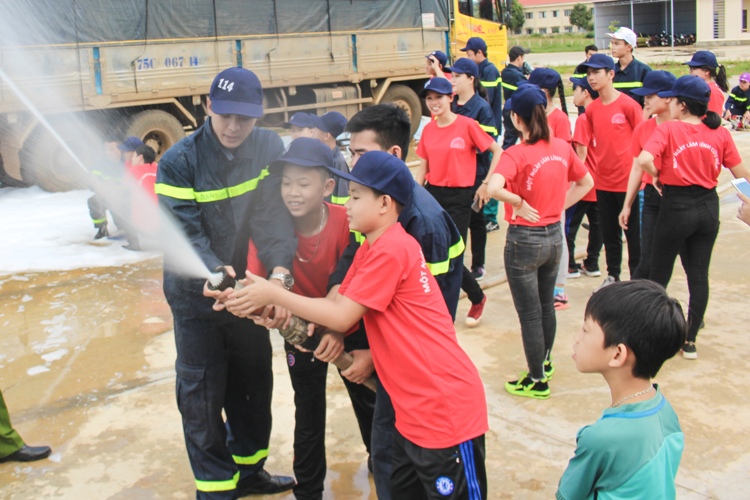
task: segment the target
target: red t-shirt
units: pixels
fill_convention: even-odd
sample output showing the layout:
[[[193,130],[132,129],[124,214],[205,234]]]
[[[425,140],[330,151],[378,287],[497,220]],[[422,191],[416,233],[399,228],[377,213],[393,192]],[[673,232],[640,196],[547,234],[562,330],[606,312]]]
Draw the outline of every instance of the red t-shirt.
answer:
[[[295,232],[298,242],[297,249],[291,271],[295,281],[293,292],[303,296],[317,298],[326,296],[329,278],[334,271],[338,261],[349,243],[349,230],[346,209],[342,206],[326,203],[328,210],[328,220],[319,235],[303,236]],[[257,249],[251,239],[248,246],[248,256],[247,269],[254,274],[264,277],[268,272],[258,258]]]
[[[532,145],[524,142],[510,147],[502,155],[496,172],[504,176],[507,190],[522,197],[528,204],[539,212],[540,221],[533,223],[519,217],[512,221],[513,210],[510,204],[505,204],[505,220],[513,224],[527,226],[546,226],[560,221],[569,184],[584,177],[587,172],[586,167],[567,142],[556,138],[551,138],[550,142],[539,141]]]
[[[477,369],[458,343],[452,320],[437,283],[427,267],[419,243],[397,223],[392,226],[371,246],[369,240],[361,246],[339,290],[340,294],[368,308],[364,320],[373,359],[379,378],[390,396],[395,410],[395,426],[404,437],[421,447],[434,449],[451,447],[486,433],[489,427],[484,388]]]
[[[722,164],[729,169],[741,164],[742,160],[728,130],[723,127],[713,130],[703,124],[691,124],[679,121],[671,121],[660,124],[644,148],[656,158],[662,158],[659,178],[663,185],[682,186],[698,185],[710,189],[715,188]]]
[[[432,120],[425,126],[416,151],[418,156],[428,161],[428,172],[426,178],[431,185],[443,187],[470,187],[474,185],[476,178],[476,151],[485,152],[495,140],[481,128],[475,120],[458,114],[455,121],[447,127],[439,127],[436,120]]]
[[[127,168],[130,174],[138,183],[146,194],[155,201],[157,201],[157,196],[155,193],[155,184],[158,165],[156,162],[148,164],[143,164],[137,165],[127,164]]]
[[[141,195],[131,194],[131,217],[135,227],[139,232],[144,233],[156,232],[158,229],[158,218],[153,217],[158,209],[158,200],[155,191],[155,183],[158,164],[156,162],[148,164],[133,165],[128,161],[126,168],[131,177],[135,179],[141,191]]]
[[[723,116],[723,111],[725,99],[724,95],[722,91],[716,83],[713,80],[708,82],[709,87],[711,91],[710,98],[708,105],[708,110],[716,113],[720,116]]]
[[[572,140],[575,143],[587,147],[587,152],[585,162],[585,166],[594,179],[595,183],[595,187],[590,190],[580,201],[596,202],[595,154],[591,150],[596,147],[595,139],[591,138],[591,132],[586,122],[586,113],[581,113],[576,120],[575,128]]]
[[[626,192],[629,175],[632,165],[632,159],[631,148],[633,131],[637,125],[643,121],[643,112],[637,101],[625,95],[620,93],[615,101],[607,105],[602,104],[601,98],[596,99],[586,108],[587,122],[592,138],[596,139],[595,157],[597,184],[596,189],[613,192]]]
[[[638,157],[645,147],[646,144],[653,134],[657,127],[656,118],[653,117],[639,124],[633,132],[632,145],[632,154],[634,158]],[[644,171],[643,171],[641,190],[644,186],[644,184],[653,184],[653,177]],[[658,171],[661,166],[661,158],[655,159],[654,163]]]
[[[552,136],[566,141],[570,144],[572,141],[569,118],[563,111],[558,108],[554,108],[552,112],[547,117],[548,124]]]

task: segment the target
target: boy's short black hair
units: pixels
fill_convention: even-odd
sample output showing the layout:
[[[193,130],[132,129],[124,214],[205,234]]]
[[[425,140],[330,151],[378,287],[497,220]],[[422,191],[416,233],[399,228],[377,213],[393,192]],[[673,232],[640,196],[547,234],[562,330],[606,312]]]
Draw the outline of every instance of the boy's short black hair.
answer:
[[[636,355],[632,373],[634,377],[648,379],[655,377],[664,362],[675,355],[684,344],[688,329],[682,307],[676,299],[669,297],[665,289],[661,286],[649,280],[636,280],[624,282],[618,282],[598,290],[588,301],[585,312],[585,318],[590,319],[599,325],[604,333],[604,348],[624,344]]]
[[[596,45],[592,44],[586,46],[584,52],[587,53],[590,51],[593,51],[598,52],[598,48]]]
[[[397,214],[401,214],[404,208],[404,205],[399,202],[391,197],[396,207],[396,210]],[[365,187],[371,190],[374,194],[376,198],[388,194],[381,191],[367,186],[362,186]]]
[[[135,148],[135,154],[143,157],[144,163],[149,164],[154,162],[156,158],[156,154],[154,150],[149,146],[144,144]]]
[[[320,176],[322,181],[325,182],[329,179],[334,177],[331,172],[327,167],[319,166],[313,167],[304,167],[316,171]],[[288,162],[284,162],[279,170],[283,174],[283,170],[289,165],[293,166],[297,166],[296,164]]]
[[[411,137],[411,124],[408,116],[404,110],[392,104],[379,104],[365,108],[353,116],[347,124],[346,131],[350,133],[356,133],[372,129],[376,136],[376,141],[385,151],[394,146],[399,146],[401,150],[401,159],[405,161],[408,154],[409,144]]]

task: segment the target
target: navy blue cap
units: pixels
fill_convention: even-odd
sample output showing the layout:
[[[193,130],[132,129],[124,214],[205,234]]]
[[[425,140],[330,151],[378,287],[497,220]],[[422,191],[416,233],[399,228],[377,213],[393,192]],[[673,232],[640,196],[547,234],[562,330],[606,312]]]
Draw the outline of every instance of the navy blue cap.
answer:
[[[420,97],[424,97],[428,91],[433,91],[441,94],[448,95],[453,95],[453,90],[452,85],[450,81],[444,78],[440,77],[436,77],[430,79],[425,83],[424,88],[420,93]]]
[[[701,67],[705,66],[711,68],[717,68],[719,65],[715,55],[709,51],[701,50],[694,53],[690,61],[682,63],[691,67]]]
[[[441,66],[445,67],[447,63],[448,59],[446,54],[444,52],[440,51],[434,51],[429,54],[425,56],[426,58],[435,57],[435,58]]]
[[[487,44],[482,38],[478,37],[471,37],[467,42],[465,47],[460,49],[460,51],[466,51],[471,50],[475,52],[481,51],[486,54],[487,52]]]
[[[657,95],[660,97],[683,97],[709,103],[711,91],[707,83],[700,77],[693,75],[685,75],[676,80],[671,90],[658,92]]]
[[[233,67],[223,71],[216,76],[210,88],[209,97],[211,101],[211,109],[214,113],[222,115],[227,114],[236,114],[259,119],[263,114],[263,95],[261,83],[258,78],[253,72],[243,68]]]
[[[534,108],[540,104],[546,107],[547,103],[546,95],[540,87],[534,84],[526,82],[518,86],[518,90],[514,91],[511,100],[511,110],[518,115],[528,118],[531,117]]]
[[[383,151],[370,151],[363,154],[358,160],[350,173],[345,172],[330,168],[332,174],[381,192],[387,194],[403,205],[407,205],[410,201],[416,184],[412,175],[405,163],[399,158]]]
[[[292,125],[303,128],[317,128],[323,131],[324,126],[320,118],[316,115],[305,112],[298,112],[291,116],[290,121],[284,124],[284,128],[291,128]]]
[[[674,75],[666,71],[650,71],[645,77],[643,81],[643,87],[632,89],[631,93],[641,96],[645,96],[660,93],[658,92],[668,91],[672,89],[677,79]]]
[[[560,74],[555,70],[548,68],[536,68],[529,74],[528,82],[536,85],[544,89],[556,89],[561,79]]]
[[[287,163],[303,167],[321,167],[333,169],[333,151],[325,144],[317,139],[305,137],[299,137],[291,142],[288,149],[281,158],[273,162],[270,166],[272,170],[282,166]]]
[[[140,138],[133,136],[128,136],[118,147],[119,150],[125,152],[131,152],[135,151],[139,147],[145,145]]]
[[[586,90],[593,100],[599,97],[599,93],[593,90],[588,81],[587,78],[581,78],[571,77],[570,80],[574,85],[579,86]]]
[[[473,61],[467,58],[463,57],[456,60],[452,66],[444,68],[446,71],[450,71],[452,73],[462,74],[466,74],[472,76],[476,79],[480,78],[479,77],[479,72],[477,64]]]
[[[335,138],[342,134],[347,124],[347,120],[345,116],[338,112],[332,111],[334,112],[329,112],[320,117],[321,122],[323,126],[320,130],[328,133]]]
[[[609,55],[601,53],[596,53],[591,56],[589,60],[578,66],[589,68],[600,69],[604,68],[610,70],[615,71],[615,64],[613,59]]]

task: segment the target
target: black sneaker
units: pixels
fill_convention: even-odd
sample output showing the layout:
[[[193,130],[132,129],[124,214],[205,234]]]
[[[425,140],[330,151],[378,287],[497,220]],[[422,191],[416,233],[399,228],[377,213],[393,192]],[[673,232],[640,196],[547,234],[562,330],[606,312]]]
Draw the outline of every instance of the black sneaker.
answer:
[[[109,236],[108,230],[106,224],[102,224],[98,226],[98,231],[93,239],[98,240]]]
[[[513,395],[538,399],[548,399],[550,396],[550,391],[547,378],[535,382],[525,373],[521,373],[523,379],[504,383],[506,391]]]
[[[484,266],[479,266],[477,267],[473,267],[471,271],[471,275],[473,276],[476,281],[480,281],[484,279],[486,275],[486,272]]]
[[[567,278],[572,279],[580,278],[581,276],[581,266],[577,264],[573,267],[569,267],[568,269]]]
[[[587,266],[584,261],[584,263],[579,266],[582,273],[589,277],[597,277],[601,276],[601,272],[599,268],[597,267],[591,266]]]
[[[486,232],[493,232],[499,230],[500,227],[498,222],[493,222],[491,221],[486,224]]]
[[[693,360],[698,358],[697,350],[694,342],[685,342],[682,348],[682,354],[683,358]]]
[[[549,360],[545,360],[543,368],[544,370],[545,377],[548,381],[549,380],[551,379],[556,370],[554,366],[551,361],[552,360],[547,359]]]
[[[293,477],[286,476],[274,476],[268,473],[265,469],[261,469],[259,472],[251,476],[240,479],[236,487],[236,497],[239,498],[250,495],[268,495],[275,494],[290,490],[297,484]]]

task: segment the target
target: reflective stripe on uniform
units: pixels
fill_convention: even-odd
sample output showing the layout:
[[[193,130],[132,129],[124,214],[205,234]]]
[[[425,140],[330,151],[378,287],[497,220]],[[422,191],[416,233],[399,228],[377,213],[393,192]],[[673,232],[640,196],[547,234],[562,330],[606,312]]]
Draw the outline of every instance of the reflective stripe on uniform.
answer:
[[[235,489],[240,477],[240,473],[239,471],[231,478],[233,479],[216,481],[195,480],[197,489],[204,492],[213,492],[230,491]]]
[[[747,96],[743,98],[735,95],[736,94],[730,93],[730,95],[735,101],[740,102],[744,102],[748,100]]]
[[[161,195],[176,199],[185,200],[194,200],[200,203],[214,202],[240,196],[256,189],[258,185],[259,181],[270,175],[267,167],[260,172],[259,176],[234,186],[208,191],[196,191],[191,188],[173,186],[161,183],[155,184],[155,194]]]
[[[343,205],[349,200],[349,196],[343,196],[341,197],[332,195],[331,198],[331,202],[334,204],[339,205]]]
[[[497,87],[500,83],[501,85],[502,81],[500,77],[494,81],[480,81],[481,84],[486,88],[492,88]]]
[[[616,82],[612,85],[617,89],[624,88],[624,89],[635,88],[639,88],[643,87],[643,83],[641,82]]]
[[[258,463],[263,459],[267,458],[269,453],[269,449],[262,449],[257,452],[253,455],[245,457],[240,456],[232,455],[235,463],[241,465],[254,465]]]
[[[587,74],[573,74],[572,77],[575,78],[586,78],[587,76]]]
[[[483,125],[479,123],[480,128],[489,134],[497,136],[498,135],[498,131],[496,127],[491,126]]]
[[[517,91],[518,87],[513,85],[502,82],[501,84],[504,88],[515,91],[516,89]]]
[[[444,261],[435,263],[425,263],[434,277],[442,274],[446,274],[450,269],[450,261],[455,258],[461,256],[465,249],[465,247],[462,237],[459,241],[448,249],[448,259]]]
[[[95,219],[92,218],[92,222],[95,224],[99,224],[106,223],[107,221],[106,216],[105,218]]]
[[[351,233],[353,233],[355,238],[355,241],[361,245],[365,240],[366,239],[364,235],[361,233],[357,231],[351,230]]]

